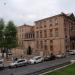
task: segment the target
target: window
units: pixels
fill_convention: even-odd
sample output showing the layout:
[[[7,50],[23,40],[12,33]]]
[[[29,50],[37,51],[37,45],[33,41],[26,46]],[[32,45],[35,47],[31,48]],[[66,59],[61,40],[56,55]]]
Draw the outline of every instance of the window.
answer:
[[[36,38],[40,37],[39,36],[39,32],[37,30],[36,34]]]
[[[46,27],[46,25],[43,26]]]
[[[40,38],[42,38],[42,31],[40,31]]]
[[[58,25],[58,23],[55,23],[55,25]]]
[[[58,28],[55,28],[55,37],[58,37]]]
[[[43,48],[43,41],[40,41],[40,47]]]
[[[35,28],[38,29],[38,27]]]
[[[47,45],[46,46],[45,44],[44,49],[47,50]]]
[[[49,25],[52,26],[52,24]]]
[[[50,50],[53,51],[53,40],[50,40]]]
[[[37,40],[36,45],[36,47],[39,48],[39,42]]]
[[[53,51],[53,45],[50,45],[50,51]]]
[[[53,40],[50,40],[50,44],[53,44]]]
[[[50,37],[53,37],[53,31],[54,30],[50,29]]]
[[[23,41],[22,40],[21,45],[23,45]]]
[[[38,29],[38,27],[35,28]]]
[[[30,33],[30,38],[32,38],[32,33]]]
[[[33,33],[33,37],[34,39],[34,35]]]
[[[44,21],[44,25],[46,25],[46,21]]]
[[[31,34],[27,34],[30,36],[28,38],[32,37],[31,36]]]
[[[46,39],[47,35],[47,30],[44,30],[44,36]]]
[[[47,50],[47,40],[46,41],[45,39],[44,44],[45,42],[44,49]]]
[[[39,27],[42,28],[42,25]]]

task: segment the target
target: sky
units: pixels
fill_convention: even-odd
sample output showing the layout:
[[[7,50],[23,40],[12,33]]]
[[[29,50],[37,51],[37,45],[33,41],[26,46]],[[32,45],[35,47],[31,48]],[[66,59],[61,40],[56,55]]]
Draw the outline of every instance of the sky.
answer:
[[[14,21],[14,22],[17,26],[25,24],[34,25],[34,22],[41,19],[52,16],[58,14],[62,13],[60,12],[69,13],[74,13],[75,15],[75,0],[0,0],[0,18],[2,18],[6,21],[4,22],[8,22],[10,20]]]

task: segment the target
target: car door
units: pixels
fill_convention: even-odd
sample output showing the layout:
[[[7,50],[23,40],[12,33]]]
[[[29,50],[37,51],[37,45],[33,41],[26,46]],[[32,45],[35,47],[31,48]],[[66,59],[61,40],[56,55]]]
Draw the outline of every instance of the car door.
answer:
[[[40,56],[39,58],[39,62],[42,62],[42,58]]]
[[[24,60],[20,60],[17,62],[18,66],[22,66],[24,64]]]
[[[37,59],[37,63],[38,63],[42,60],[41,59],[39,56]]]

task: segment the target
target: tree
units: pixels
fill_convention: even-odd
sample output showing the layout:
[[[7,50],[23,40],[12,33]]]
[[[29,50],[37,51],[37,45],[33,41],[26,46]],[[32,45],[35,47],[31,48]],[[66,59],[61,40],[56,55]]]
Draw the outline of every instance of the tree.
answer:
[[[7,24],[7,25],[4,32],[5,38],[5,47],[7,51],[8,54],[8,50],[12,50],[11,49],[16,47],[17,45],[17,40],[16,36],[17,32],[16,26],[14,25],[13,21],[9,21]]]
[[[4,25],[5,27],[4,20],[2,19],[0,19],[0,46],[2,54],[2,57],[4,57],[4,48],[3,50],[4,46]]]

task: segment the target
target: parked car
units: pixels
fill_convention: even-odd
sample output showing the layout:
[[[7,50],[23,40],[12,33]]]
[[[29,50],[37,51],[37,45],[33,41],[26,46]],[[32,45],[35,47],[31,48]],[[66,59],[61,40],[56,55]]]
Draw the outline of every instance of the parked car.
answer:
[[[14,63],[10,63],[9,68],[16,67],[23,66],[27,65],[27,59],[17,59],[19,60],[12,62]]]
[[[50,60],[55,60],[56,58],[54,54],[52,53],[51,52],[51,56]]]
[[[45,58],[44,56],[44,61],[49,61],[51,57],[52,56],[46,56]]]
[[[48,61],[56,59],[55,58],[55,56],[53,55],[48,56],[44,57],[44,61]]]
[[[62,58],[66,57],[66,54],[62,53],[64,54],[58,54],[57,53],[56,58]]]
[[[70,50],[67,52],[71,55],[74,55],[75,54],[75,50]]]
[[[4,69],[4,60],[2,59],[0,59],[0,70]]]
[[[34,57],[28,61],[30,63],[28,64],[33,64],[42,62],[44,59],[44,58],[40,56],[36,56]]]

